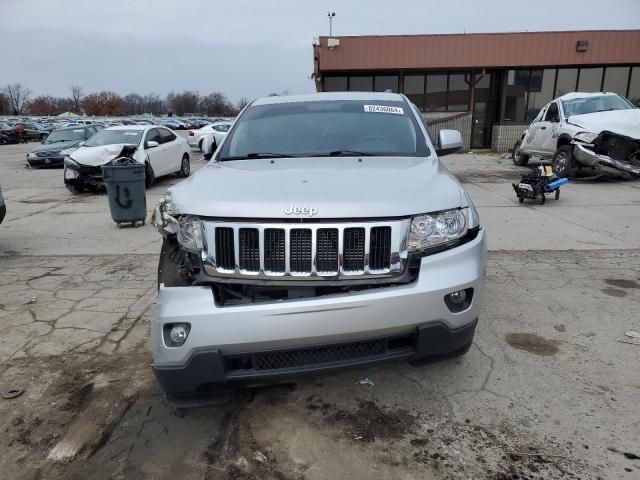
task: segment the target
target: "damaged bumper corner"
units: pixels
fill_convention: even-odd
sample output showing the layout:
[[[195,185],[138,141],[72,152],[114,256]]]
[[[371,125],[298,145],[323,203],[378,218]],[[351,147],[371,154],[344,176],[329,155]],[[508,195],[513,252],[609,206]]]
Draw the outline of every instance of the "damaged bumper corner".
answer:
[[[585,145],[578,143],[574,143],[574,157],[579,163],[593,168],[609,175],[615,175],[616,173],[620,176],[625,178],[636,177],[640,177],[640,166],[636,166],[613,159],[607,155],[599,154],[585,147]]]

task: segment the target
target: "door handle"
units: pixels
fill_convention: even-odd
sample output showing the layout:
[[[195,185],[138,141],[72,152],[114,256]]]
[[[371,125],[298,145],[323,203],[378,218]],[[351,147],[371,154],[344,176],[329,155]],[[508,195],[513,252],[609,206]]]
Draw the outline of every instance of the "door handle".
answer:
[[[541,130],[544,130],[548,127],[545,126],[540,127]]]

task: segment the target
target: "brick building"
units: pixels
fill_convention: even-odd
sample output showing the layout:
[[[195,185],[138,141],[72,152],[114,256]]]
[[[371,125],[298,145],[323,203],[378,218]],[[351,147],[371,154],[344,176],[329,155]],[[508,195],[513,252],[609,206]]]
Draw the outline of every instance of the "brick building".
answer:
[[[640,103],[640,30],[610,30],[604,31],[529,32],[509,33],[390,36],[366,36],[320,37],[314,46],[314,77],[318,91],[391,91],[404,93],[421,110],[436,132],[441,128],[455,128],[461,130],[467,148],[506,151],[543,106],[554,98],[570,91],[611,91],[624,95],[636,104]]]

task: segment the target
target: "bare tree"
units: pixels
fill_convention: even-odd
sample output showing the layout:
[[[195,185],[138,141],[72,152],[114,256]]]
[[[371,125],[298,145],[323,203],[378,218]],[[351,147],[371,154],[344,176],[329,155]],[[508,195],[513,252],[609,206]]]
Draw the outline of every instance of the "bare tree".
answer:
[[[239,101],[238,102],[237,107],[238,111],[240,111],[247,105],[252,101],[246,97],[241,97]]]
[[[81,102],[83,95],[82,87],[75,85],[70,87],[72,96],[71,97],[72,108],[75,113],[80,113],[81,107]]]
[[[15,84],[10,84],[5,87],[5,94],[9,102],[10,107],[14,115],[21,115],[25,109],[25,108],[28,103],[32,91],[20,83],[13,83]]]

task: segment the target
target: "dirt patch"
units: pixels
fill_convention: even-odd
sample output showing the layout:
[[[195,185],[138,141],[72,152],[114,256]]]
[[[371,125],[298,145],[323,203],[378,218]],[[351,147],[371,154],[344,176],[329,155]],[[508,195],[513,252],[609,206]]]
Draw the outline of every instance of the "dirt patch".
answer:
[[[566,326],[563,324],[559,324],[554,326],[554,329],[559,332],[564,333],[566,332]]]
[[[601,292],[609,296],[620,298],[625,297],[629,294],[626,291],[615,288],[607,287],[608,288],[601,289]]]
[[[528,333],[510,333],[505,336],[506,342],[511,346],[516,349],[543,356],[548,356],[556,354],[558,351],[558,342],[553,340],[549,340],[537,335]]]
[[[289,480],[298,480],[304,477],[294,473],[283,471],[272,457],[264,453],[255,440],[252,431],[252,427],[243,414],[246,404],[241,401],[232,406],[222,419],[220,433],[206,449],[202,455],[207,468],[205,478],[210,479],[225,478],[231,480],[256,480],[260,479]]]
[[[347,438],[360,442],[365,443],[398,439],[410,432],[415,422],[415,417],[404,409],[391,410],[383,409],[371,401],[360,401],[356,410],[352,411],[344,409],[338,409],[334,406],[326,403],[319,403],[314,399],[306,404],[308,409],[320,409],[326,421],[335,424],[341,425]]]
[[[640,289],[640,284],[634,280],[622,279],[605,279],[605,283],[611,286],[624,289]]]

